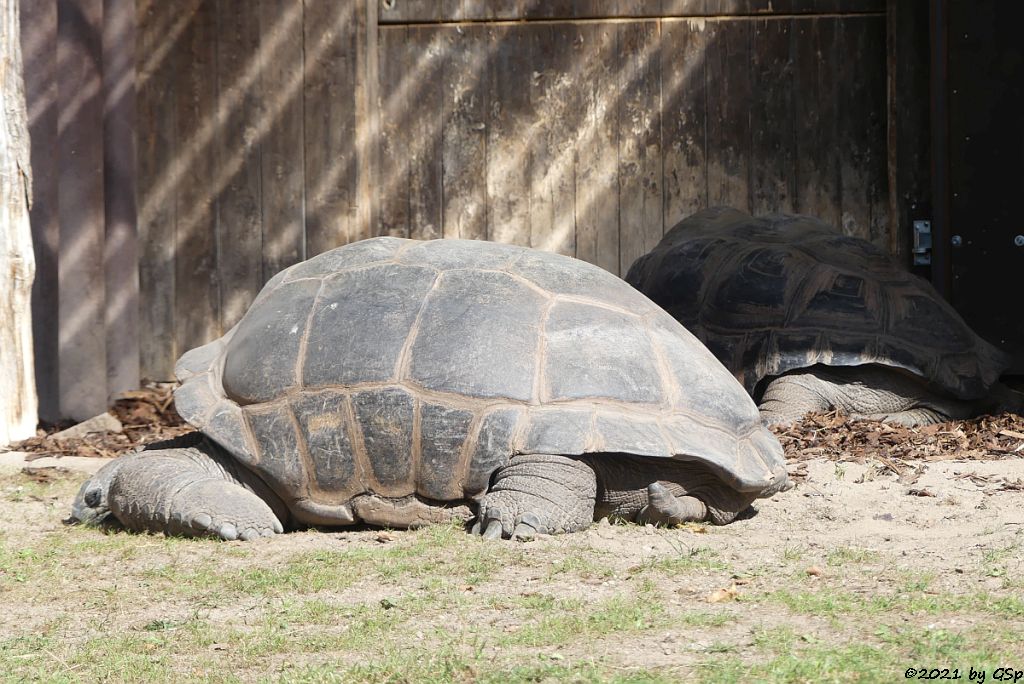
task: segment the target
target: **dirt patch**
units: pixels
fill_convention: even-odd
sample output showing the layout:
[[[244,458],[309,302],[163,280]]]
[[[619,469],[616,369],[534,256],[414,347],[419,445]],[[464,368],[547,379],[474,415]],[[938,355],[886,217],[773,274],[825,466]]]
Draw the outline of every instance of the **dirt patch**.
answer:
[[[723,527],[690,524],[671,529],[597,523],[585,532],[518,543],[480,541],[456,529],[305,531],[251,543],[178,540],[69,527],[62,524],[83,474],[29,464],[29,471],[8,467],[0,476],[0,663],[13,678],[168,679],[250,680],[266,676],[294,681],[498,681],[615,680],[672,681],[696,671],[707,681],[886,681],[902,679],[906,667],[1000,667],[1024,668],[1024,486],[1021,418],[1008,415],[909,431],[822,414],[781,433],[797,485],[756,505],[756,515]]]

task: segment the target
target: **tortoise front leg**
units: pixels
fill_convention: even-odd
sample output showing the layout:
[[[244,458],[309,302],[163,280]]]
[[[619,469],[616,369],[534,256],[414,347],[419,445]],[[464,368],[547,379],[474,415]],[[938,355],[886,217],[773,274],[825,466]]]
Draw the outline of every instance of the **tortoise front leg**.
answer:
[[[597,487],[596,475],[590,466],[579,460],[558,455],[530,454],[514,456],[509,464],[498,471],[491,489],[480,501],[473,533],[489,538],[529,538],[537,534],[552,534],[582,530],[593,522]]]
[[[114,461],[83,486],[73,508],[73,516],[84,522],[100,522],[109,513],[128,529],[180,536],[215,536],[226,540],[243,539],[247,540],[283,532],[282,523],[266,501],[244,486],[210,453],[217,448],[205,443],[196,447],[160,449],[140,452]]]

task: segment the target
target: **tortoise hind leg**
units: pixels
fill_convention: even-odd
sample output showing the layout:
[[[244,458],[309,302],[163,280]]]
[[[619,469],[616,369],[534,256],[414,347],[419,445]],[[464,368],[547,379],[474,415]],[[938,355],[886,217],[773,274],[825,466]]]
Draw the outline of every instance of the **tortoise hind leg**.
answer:
[[[147,451],[124,463],[110,483],[108,497],[110,512],[127,528],[136,531],[160,532],[177,536],[215,536],[226,540],[243,539],[248,540],[283,532],[282,524],[266,501],[244,486],[210,454],[217,448],[207,443],[194,448],[176,448]]]
[[[805,371],[791,373],[772,380],[765,389],[759,405],[762,418],[766,424],[795,422],[809,411],[818,411],[836,408],[853,418],[889,422],[911,427],[970,417],[982,407],[976,404],[939,395],[924,384],[921,379],[895,369],[870,364],[856,367],[833,367],[817,366]]]
[[[580,460],[556,455],[531,454],[514,456],[508,465],[498,470],[492,487],[479,503],[476,522],[472,531],[488,538],[529,538],[536,534],[552,534],[582,530],[593,522],[597,488],[596,474],[588,464]]]
[[[757,494],[739,492],[723,484],[700,488],[700,498],[689,494],[675,495],[661,482],[652,482],[647,489],[648,503],[637,514],[637,522],[664,525],[706,521],[721,525],[730,523],[755,500]]]
[[[727,524],[747,509],[753,501],[766,492],[741,492],[730,486],[706,464],[696,460],[640,457],[617,453],[614,458],[606,456],[587,459],[598,475],[599,493],[596,513],[597,517],[607,516],[611,519],[637,522],[643,524],[669,525],[692,521],[705,521],[715,524]]]
[[[827,387],[813,373],[793,373],[778,377],[767,384],[758,405],[762,421],[766,425],[795,423],[811,412],[829,410],[834,405]]]

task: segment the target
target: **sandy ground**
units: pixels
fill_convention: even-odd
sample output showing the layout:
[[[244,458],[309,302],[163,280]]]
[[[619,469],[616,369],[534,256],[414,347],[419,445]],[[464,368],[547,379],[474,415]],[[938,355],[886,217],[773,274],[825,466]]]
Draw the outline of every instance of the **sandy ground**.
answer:
[[[1017,548],[1008,557],[1007,575],[1023,576],[1024,562],[1024,458],[1009,458],[1001,460],[957,460],[921,462],[898,477],[878,462],[858,463],[813,459],[790,464],[797,483],[794,489],[755,503],[756,515],[723,527],[708,528],[706,534],[678,535],[669,530],[596,524],[586,532],[562,537],[545,537],[529,547],[586,545],[615,554],[627,563],[658,555],[683,543],[711,547],[738,572],[776,561],[786,548],[799,550],[809,566],[824,562],[825,554],[840,547],[879,552],[881,558],[894,559],[896,568],[927,569],[936,574],[943,589],[968,591],[981,583],[999,589],[1003,580],[978,573],[985,552]],[[57,527],[70,508],[70,500],[13,501],[0,499],[0,522],[6,526],[21,520],[16,534],[42,534]],[[12,472],[27,466],[34,469],[67,468],[69,478],[83,481],[107,459],[73,457],[24,459],[25,453],[0,454],[0,470]],[[274,540],[274,552],[287,554],[291,545],[304,549],[338,535],[313,532],[287,534]],[[374,531],[344,532],[351,541],[374,537]],[[33,530],[24,528],[26,519],[40,522]],[[636,535],[650,537],[638,545]]]

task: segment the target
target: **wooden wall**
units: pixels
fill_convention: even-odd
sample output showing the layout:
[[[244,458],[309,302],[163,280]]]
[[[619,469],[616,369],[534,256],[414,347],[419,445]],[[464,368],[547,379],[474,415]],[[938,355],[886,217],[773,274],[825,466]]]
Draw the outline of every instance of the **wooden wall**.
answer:
[[[242,315],[262,284],[279,269],[335,246],[379,234],[418,238],[461,237],[523,244],[577,256],[620,274],[683,216],[708,205],[727,204],[756,212],[809,212],[897,252],[905,243],[890,194],[886,2],[882,0],[301,0],[136,0],[138,351],[142,378],[168,379],[178,355],[225,332]],[[101,0],[58,0],[83,5]]]
[[[36,265],[32,307],[36,378],[41,419],[87,418],[105,410],[111,396],[139,386],[138,277],[140,266],[137,256],[134,129],[135,89],[134,0],[21,0],[21,26],[27,102],[32,149],[33,197],[31,217]]]

